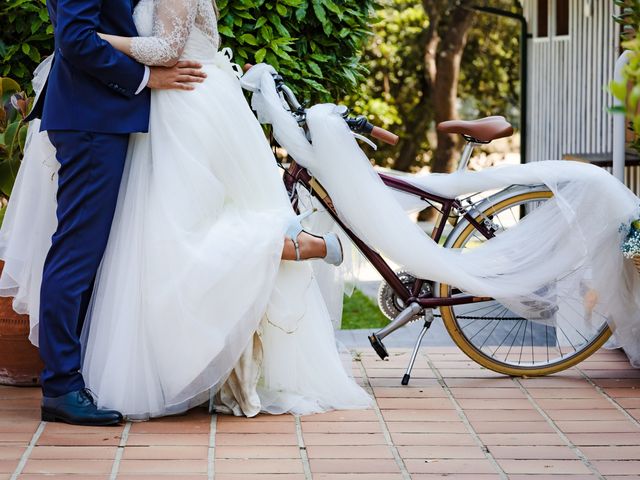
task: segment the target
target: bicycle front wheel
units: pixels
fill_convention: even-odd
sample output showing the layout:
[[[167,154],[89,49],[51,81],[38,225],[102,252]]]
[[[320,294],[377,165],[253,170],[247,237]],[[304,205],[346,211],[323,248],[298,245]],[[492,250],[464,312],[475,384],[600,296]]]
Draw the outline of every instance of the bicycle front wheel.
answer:
[[[604,316],[593,310],[591,323],[581,321],[583,298],[559,297],[553,326],[521,317],[495,300],[464,305],[440,307],[440,313],[446,328],[453,340],[466,355],[484,367],[503,374],[515,376],[542,376],[566,369],[584,360],[600,348],[612,334]],[[497,195],[493,201],[489,199],[476,219],[479,223],[491,221],[497,228],[496,235],[514,225],[533,209],[552,197],[552,193],[543,187],[523,189],[506,195]],[[475,248],[487,240],[471,223],[464,221],[452,233],[446,243],[447,247],[464,249]],[[441,297],[449,296],[457,291],[448,285],[440,284],[438,292]]]

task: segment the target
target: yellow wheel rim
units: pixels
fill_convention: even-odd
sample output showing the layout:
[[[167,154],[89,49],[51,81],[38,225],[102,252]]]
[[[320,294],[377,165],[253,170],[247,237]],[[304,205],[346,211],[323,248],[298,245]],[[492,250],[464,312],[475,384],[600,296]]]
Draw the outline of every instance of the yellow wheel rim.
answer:
[[[484,353],[473,345],[466,337],[459,327],[454,314],[452,307],[439,307],[445,327],[456,344],[468,357],[484,367],[502,374],[513,376],[543,376],[561,371],[579,363],[593,354],[610,338],[612,332],[608,326],[601,331],[594,339],[581,350],[556,362],[541,367],[523,366],[516,366],[501,362]],[[543,200],[553,197],[549,190],[519,194],[504,200],[488,208],[475,219],[480,220],[483,216],[493,212],[499,212],[514,204],[518,204],[531,200]],[[469,224],[459,235],[451,247],[460,248],[474,229],[473,225]],[[440,297],[448,297],[450,293],[450,286],[441,283],[438,293]]]

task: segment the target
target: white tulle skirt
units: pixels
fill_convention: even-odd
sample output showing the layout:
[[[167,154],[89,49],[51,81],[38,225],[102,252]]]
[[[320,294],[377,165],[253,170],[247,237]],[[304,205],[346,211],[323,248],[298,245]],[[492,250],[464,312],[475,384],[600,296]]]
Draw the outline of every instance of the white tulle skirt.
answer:
[[[220,411],[250,416],[260,413],[310,413],[339,408],[367,408],[371,397],[354,381],[337,348],[330,317],[309,262],[280,262],[284,232],[293,212],[268,143],[261,128],[247,104],[238,81],[224,56],[217,53],[214,61],[204,62],[208,79],[193,91],[154,91],[151,99],[150,134],[132,134],[111,235],[98,276],[83,334],[83,375],[101,407],[114,408],[135,419],[178,413],[209,400],[216,393],[213,403]],[[16,248],[18,259],[31,259],[29,266],[9,260],[9,275],[3,275],[4,293],[16,294],[32,319],[32,341],[37,342],[37,294],[41,280],[38,276],[48,245],[21,249],[17,235],[34,207],[34,177],[45,183],[53,171],[38,159],[26,158],[23,169],[40,169],[41,175],[29,175],[17,183],[10,207],[10,223],[1,235]],[[45,239],[56,228],[48,213]],[[55,181],[47,190],[55,191]]]

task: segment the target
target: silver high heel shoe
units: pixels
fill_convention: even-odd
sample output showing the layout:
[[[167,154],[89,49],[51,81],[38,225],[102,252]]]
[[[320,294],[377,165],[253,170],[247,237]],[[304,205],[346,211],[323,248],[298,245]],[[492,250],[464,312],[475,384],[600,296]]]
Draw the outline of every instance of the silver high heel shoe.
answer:
[[[293,218],[290,223],[284,235],[291,239],[294,245],[296,254],[296,261],[301,261],[298,237],[303,231],[308,234],[324,240],[326,248],[326,256],[321,258],[327,263],[338,266],[344,261],[344,255],[342,245],[337,233],[331,232],[321,236],[312,234],[309,232],[305,231],[301,222],[317,210],[313,209],[305,212]]]

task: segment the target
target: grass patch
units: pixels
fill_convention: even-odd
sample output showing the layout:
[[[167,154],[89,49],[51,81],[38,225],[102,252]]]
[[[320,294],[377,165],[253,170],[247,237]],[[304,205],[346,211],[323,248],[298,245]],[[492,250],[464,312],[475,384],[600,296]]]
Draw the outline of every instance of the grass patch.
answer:
[[[382,313],[375,302],[368,297],[359,290],[355,289],[351,297],[345,296],[344,301],[342,324],[342,329],[346,330],[353,329],[380,328],[386,325],[389,321]]]

